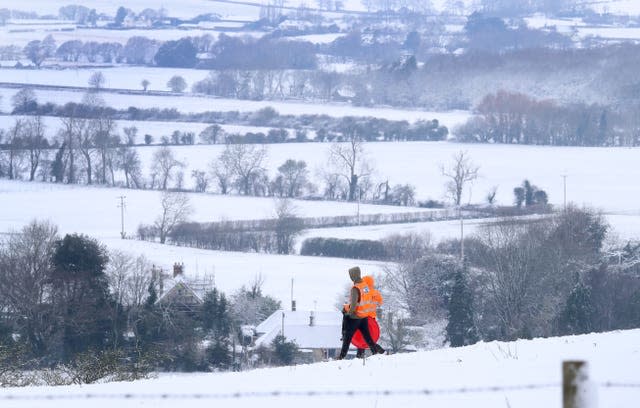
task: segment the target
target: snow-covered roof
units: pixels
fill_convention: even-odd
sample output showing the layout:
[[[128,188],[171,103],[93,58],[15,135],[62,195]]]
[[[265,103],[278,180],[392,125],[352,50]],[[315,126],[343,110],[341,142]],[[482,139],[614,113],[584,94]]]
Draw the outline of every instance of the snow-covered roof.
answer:
[[[341,324],[327,325],[316,325],[312,326],[308,325],[285,325],[284,330],[284,335],[288,341],[292,341],[296,343],[299,348],[314,349],[324,348],[327,349],[336,349],[340,348],[342,343],[340,339],[341,333]],[[255,343],[256,347],[270,345],[273,341],[281,332],[281,328],[276,328],[264,334],[257,339]]]
[[[256,327],[256,332],[260,334],[255,343],[256,346],[268,346],[278,335],[282,333],[284,327],[284,335],[288,341],[293,341],[297,344],[299,348],[307,348],[311,349],[322,348],[341,348],[341,343],[340,338],[341,334],[342,316],[340,312],[336,311],[294,311],[278,310],[263,322]],[[312,312],[314,317],[313,325],[310,324],[310,318]]]
[[[302,311],[278,310],[271,315],[256,327],[256,331],[258,334],[271,332],[274,328],[281,329],[283,324],[283,313],[284,315],[284,326],[305,325],[309,325],[310,319],[311,311]],[[314,323],[316,326],[327,325],[336,325],[341,326],[342,316],[340,312],[336,310],[337,311],[313,311],[314,315]]]

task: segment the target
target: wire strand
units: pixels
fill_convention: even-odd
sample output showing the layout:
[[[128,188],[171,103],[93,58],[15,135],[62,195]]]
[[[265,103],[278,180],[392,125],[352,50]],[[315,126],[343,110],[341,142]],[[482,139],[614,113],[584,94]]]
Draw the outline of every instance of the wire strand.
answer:
[[[559,388],[560,384],[554,383],[550,384],[518,385],[508,386],[465,387],[452,389],[426,389],[374,390],[348,390],[342,391],[320,390],[298,391],[269,391],[247,392],[217,393],[163,393],[155,394],[115,393],[111,394],[107,393],[95,394],[91,393],[81,394],[14,394],[0,395],[0,400],[22,401],[29,400],[94,400],[98,399],[121,400],[151,400],[155,399],[170,400],[207,399],[273,398],[282,397],[335,397],[344,396],[348,397],[363,396],[395,396],[399,395],[410,396],[420,396],[473,393],[484,393],[514,391],[537,390],[547,388]]]

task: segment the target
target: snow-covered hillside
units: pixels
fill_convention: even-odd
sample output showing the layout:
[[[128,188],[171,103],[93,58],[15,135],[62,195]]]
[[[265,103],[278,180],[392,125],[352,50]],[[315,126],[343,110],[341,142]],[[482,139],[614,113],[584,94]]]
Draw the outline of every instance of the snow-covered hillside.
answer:
[[[445,408],[560,408],[562,404],[562,362],[568,360],[586,360],[589,365],[591,394],[589,407],[634,408],[640,396],[640,376],[636,370],[640,365],[640,330],[635,330],[545,339],[523,340],[510,343],[493,342],[453,349],[447,348],[426,352],[370,357],[363,364],[362,360],[350,360],[231,373],[163,375],[159,378],[134,382],[62,387],[45,387],[21,389],[0,389],[0,403],[3,408],[47,408],[51,407],[80,408],[89,405],[94,408],[169,407],[209,408],[215,406],[242,408],[269,407],[280,408],[304,406],[308,408],[345,407],[407,408],[414,407]]]

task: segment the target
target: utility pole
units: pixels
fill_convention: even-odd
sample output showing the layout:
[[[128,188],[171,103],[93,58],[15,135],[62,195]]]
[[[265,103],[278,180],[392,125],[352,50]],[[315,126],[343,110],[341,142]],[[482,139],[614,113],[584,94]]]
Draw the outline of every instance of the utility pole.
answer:
[[[461,256],[461,261],[464,262],[464,227],[462,211],[461,207],[460,206],[458,207],[460,222],[460,235],[461,251],[460,258]]]
[[[563,206],[565,212],[567,208],[566,199],[566,180],[567,176],[566,172],[560,175],[563,179]]]
[[[357,193],[358,193],[357,202],[357,224],[359,227],[360,223],[360,201],[361,195],[359,187]]]
[[[124,199],[125,201],[126,196],[119,196],[118,198],[120,199],[120,203],[118,206],[121,210],[121,238],[125,240],[126,233],[125,235],[124,220],[124,210],[126,205]]]

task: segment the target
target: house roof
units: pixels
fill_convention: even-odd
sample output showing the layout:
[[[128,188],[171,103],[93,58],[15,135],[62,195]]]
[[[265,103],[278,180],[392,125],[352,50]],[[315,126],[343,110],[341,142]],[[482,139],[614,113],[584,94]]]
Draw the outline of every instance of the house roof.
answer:
[[[311,311],[300,311],[278,310],[273,313],[264,321],[255,327],[258,334],[270,332],[275,328],[280,330],[282,327],[284,313],[284,322],[285,326],[294,325],[309,326]],[[339,311],[313,311],[314,315],[314,323],[316,326],[327,325],[336,325],[341,326],[342,316]]]
[[[261,346],[268,346],[283,330],[283,314],[284,316],[284,335],[288,341],[294,341],[299,348],[308,348],[312,349],[321,348],[341,348],[341,342],[340,338],[341,332],[342,318],[341,313],[334,311],[313,311],[314,319],[314,325],[310,326],[310,319],[311,311],[292,311],[278,310],[263,322],[256,327],[256,332],[260,334],[255,343],[256,347]]]
[[[202,297],[192,289],[190,285],[186,283],[183,279],[174,279],[173,285],[160,296],[156,302],[157,303],[163,303],[168,299],[172,298],[176,292],[182,289],[191,294],[198,303],[203,303]]]
[[[296,343],[299,348],[308,349],[316,349],[320,348],[331,349],[337,349],[341,347],[342,341],[340,340],[341,332],[341,324],[336,325],[318,325],[314,326],[304,325],[295,325],[285,326],[284,331],[284,335],[288,341],[292,341]],[[264,334],[257,339],[255,343],[256,347],[270,345],[273,341],[281,332],[281,327]]]

